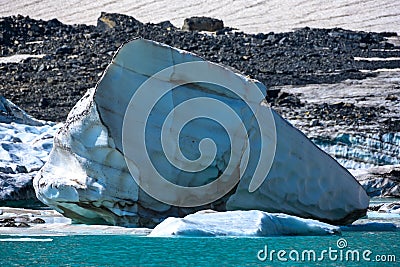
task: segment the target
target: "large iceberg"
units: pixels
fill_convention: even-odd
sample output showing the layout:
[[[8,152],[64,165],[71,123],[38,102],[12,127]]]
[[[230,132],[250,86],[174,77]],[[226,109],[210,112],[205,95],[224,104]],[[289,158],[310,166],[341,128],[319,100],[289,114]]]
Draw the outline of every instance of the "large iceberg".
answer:
[[[154,226],[168,217],[181,217],[199,210],[210,209],[219,211],[232,210],[260,210],[272,212],[280,212],[337,224],[347,224],[366,214],[369,199],[364,190],[351,174],[268,106],[264,99],[266,88],[260,83],[234,72],[226,67],[206,61],[196,55],[155,42],[142,39],[136,39],[122,46],[94,90],[90,89],[71,111],[64,126],[55,136],[53,149],[47,162],[34,179],[34,185],[38,199],[78,222],[133,226]]]
[[[340,227],[334,226],[311,219],[305,219],[284,214],[274,213],[270,213],[253,210],[251,211],[241,211],[211,212],[203,211],[193,214],[188,215],[183,218],[168,218],[153,229],[149,236],[156,237],[181,236],[202,237],[227,236],[240,236],[255,237],[270,236],[299,235],[303,236],[310,235],[321,235],[340,234]]]

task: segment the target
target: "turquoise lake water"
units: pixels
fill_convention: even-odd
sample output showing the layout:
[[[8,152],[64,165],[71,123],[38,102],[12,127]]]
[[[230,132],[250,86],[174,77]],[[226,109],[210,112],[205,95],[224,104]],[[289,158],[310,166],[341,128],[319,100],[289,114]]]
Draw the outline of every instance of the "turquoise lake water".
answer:
[[[244,238],[160,238],[126,235],[83,235],[61,236],[0,236],[0,266],[275,266],[279,265],[296,266],[300,265],[313,266],[399,266],[400,258],[400,231],[395,232],[344,232],[341,236],[305,237],[294,236],[290,237]],[[268,251],[268,257],[264,257],[266,247]],[[282,251],[278,259],[278,250]]]

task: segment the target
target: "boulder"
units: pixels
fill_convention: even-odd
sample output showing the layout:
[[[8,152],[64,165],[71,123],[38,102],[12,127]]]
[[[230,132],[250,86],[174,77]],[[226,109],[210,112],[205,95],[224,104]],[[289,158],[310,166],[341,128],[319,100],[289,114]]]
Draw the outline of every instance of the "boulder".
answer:
[[[207,31],[212,32],[220,30],[222,30],[224,27],[223,21],[218,19],[207,17],[192,17],[190,18],[186,18],[184,21],[184,25],[182,26],[182,30],[189,31]]]
[[[183,218],[168,218],[153,229],[149,236],[156,237],[186,236],[195,237],[236,236],[256,237],[275,236],[284,236],[288,235],[293,236],[314,236],[340,234],[341,232],[339,227],[320,222],[315,220],[299,218],[299,217],[276,213],[270,213],[255,210],[251,211],[233,211],[205,213],[200,212],[188,215]]]
[[[270,108],[264,99],[266,94],[265,86],[223,66],[209,62],[193,54],[159,43],[142,39],[137,39],[122,45],[96,87],[89,90],[70,112],[64,125],[55,136],[53,149],[47,162],[33,180],[37,196],[40,200],[76,221],[92,224],[104,224],[153,227],[168,217],[181,217],[199,210],[212,209],[219,211],[234,210],[258,210],[283,213],[338,224],[347,224],[366,214],[369,199],[364,190],[349,172],[316,146],[303,134]]]
[[[97,29],[104,31],[119,29],[123,29],[126,30],[134,28],[142,25],[142,23],[132,17],[126,15],[114,13],[101,12],[101,14],[97,21]]]

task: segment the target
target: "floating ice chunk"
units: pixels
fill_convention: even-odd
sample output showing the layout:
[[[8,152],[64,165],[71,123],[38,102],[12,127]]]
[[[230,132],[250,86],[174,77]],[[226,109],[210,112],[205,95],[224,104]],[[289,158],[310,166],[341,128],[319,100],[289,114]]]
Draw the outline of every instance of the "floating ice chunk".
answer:
[[[60,223],[48,223],[44,224],[31,225],[31,227],[24,228],[12,227],[0,227],[0,235],[14,236],[7,241],[17,241],[16,237],[26,236],[43,237],[81,235],[131,235],[144,236],[148,235],[151,231],[151,229],[145,228],[129,228],[116,226],[100,225],[86,225],[82,224]]]
[[[381,212],[373,211],[369,211],[367,214],[368,219],[399,219],[400,221],[400,214],[388,212]]]
[[[249,211],[205,212],[200,212],[189,215],[183,218],[168,218],[157,226],[154,229],[149,236],[157,237],[166,236],[194,236],[198,237],[217,236],[247,236],[251,237],[272,236],[297,235],[305,236],[308,235],[328,235],[340,233],[341,228],[310,219],[306,219],[279,213],[270,213],[255,210]]]
[[[366,231],[370,232],[377,231],[396,231],[400,229],[396,226],[396,224],[388,222],[370,222],[366,223],[354,224],[346,226],[342,226],[341,229],[343,231]]]
[[[50,242],[54,240],[50,238],[31,238],[25,237],[27,238],[4,238],[0,239],[0,242]]]

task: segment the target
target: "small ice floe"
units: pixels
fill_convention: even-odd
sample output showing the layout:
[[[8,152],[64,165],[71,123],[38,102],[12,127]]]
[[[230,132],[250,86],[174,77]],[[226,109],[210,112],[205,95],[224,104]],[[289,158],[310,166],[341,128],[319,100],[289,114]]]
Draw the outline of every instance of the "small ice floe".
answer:
[[[9,227],[0,227],[0,235],[5,235],[17,238],[22,236],[27,237],[47,237],[60,236],[83,235],[127,235],[144,236],[148,235],[152,230],[148,228],[130,228],[117,226],[101,225],[70,224],[70,223],[50,223],[31,225],[33,226],[25,228]]]
[[[396,224],[388,222],[370,222],[366,223],[354,224],[346,226],[342,226],[341,229],[343,231],[366,231],[371,232],[378,231],[396,231],[400,229]]]
[[[154,229],[149,236],[156,237],[182,236],[199,237],[232,236],[260,237],[267,236],[277,236],[296,235],[305,236],[309,235],[313,236],[339,234],[341,234],[340,227],[334,226],[311,219],[305,219],[280,213],[270,213],[254,210],[252,211],[203,212],[194,213],[183,218],[168,218],[157,226]]]
[[[0,242],[51,242],[54,240],[50,238],[34,238],[26,237],[24,238],[4,238],[0,239]]]
[[[395,213],[385,212],[373,211],[369,211],[367,214],[368,219],[371,220],[382,220],[395,219],[399,219],[400,221],[400,215]]]

